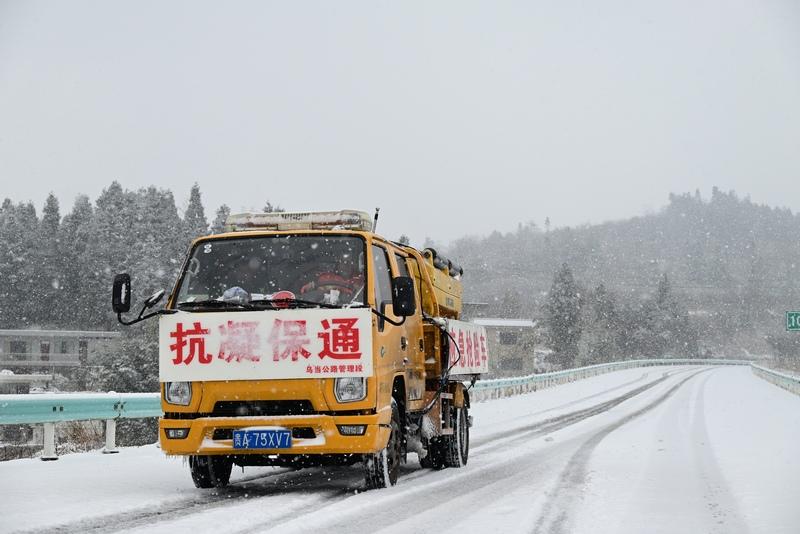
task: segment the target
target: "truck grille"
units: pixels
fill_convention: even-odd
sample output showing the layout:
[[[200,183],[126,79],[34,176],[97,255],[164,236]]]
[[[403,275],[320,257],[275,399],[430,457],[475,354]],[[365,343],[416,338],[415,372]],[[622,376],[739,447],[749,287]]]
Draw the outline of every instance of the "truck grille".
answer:
[[[270,416],[312,415],[316,414],[312,404],[309,400],[274,400],[270,401],[220,401],[216,402],[212,413],[212,417]]]

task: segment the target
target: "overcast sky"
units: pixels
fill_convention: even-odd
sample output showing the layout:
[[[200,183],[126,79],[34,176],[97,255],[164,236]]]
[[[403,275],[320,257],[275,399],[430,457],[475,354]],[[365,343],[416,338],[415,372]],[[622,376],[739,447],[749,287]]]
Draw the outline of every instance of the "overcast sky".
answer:
[[[406,232],[418,246],[427,235],[442,243],[463,235],[515,230],[519,222],[552,220],[554,226],[601,222],[655,211],[667,202],[668,193],[699,190],[706,197],[714,184],[760,202],[800,210],[800,4],[796,0],[492,1],[306,2],[0,1],[0,196],[41,205],[50,190],[59,197],[64,215],[80,192],[94,199],[114,178],[130,190],[153,184],[173,190],[182,210],[193,182],[199,182],[209,218],[222,202],[238,210],[258,210],[267,199],[290,210],[382,207],[380,230],[393,239]]]

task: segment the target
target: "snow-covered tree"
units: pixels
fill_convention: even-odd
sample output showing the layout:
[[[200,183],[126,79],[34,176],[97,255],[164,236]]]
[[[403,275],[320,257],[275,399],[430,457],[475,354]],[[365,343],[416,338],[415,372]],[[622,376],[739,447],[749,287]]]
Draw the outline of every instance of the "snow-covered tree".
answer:
[[[61,232],[62,274],[61,281],[62,297],[65,303],[65,314],[56,326],[64,328],[81,329],[95,328],[105,323],[108,310],[102,307],[100,301],[104,291],[95,286],[96,282],[90,273],[98,273],[104,270],[98,263],[98,257],[90,252],[94,248],[90,245],[96,240],[94,210],[87,196],[82,195],[77,197],[71,211],[63,219]]]
[[[230,209],[225,203],[218,208],[216,212],[214,220],[211,227],[211,233],[216,234],[223,233],[226,221],[230,214]]]
[[[556,273],[545,304],[545,321],[549,331],[550,344],[555,352],[557,362],[566,368],[573,366],[578,354],[578,344],[582,331],[582,327],[580,318],[583,298],[574,280],[572,271],[565,262]]]
[[[130,245],[131,255],[126,270],[131,273],[136,298],[144,299],[157,290],[171,287],[177,275],[187,248],[190,244],[183,229],[172,192],[152,186],[135,192],[133,199],[137,214],[132,225],[132,232],[135,237]]]
[[[199,186],[196,182],[192,187],[190,193],[190,197],[188,205],[184,214],[183,222],[186,229],[186,237],[187,241],[199,237],[208,233],[208,225],[201,199],[201,195]]]
[[[88,389],[99,391],[150,392],[158,390],[158,321],[150,320],[122,330],[122,337],[105,350],[100,349],[97,364],[91,368],[87,378]],[[137,420],[121,420],[118,424],[118,444],[123,445],[142,445],[157,440],[157,421],[153,419],[139,419]]]
[[[278,205],[277,204],[273,204],[269,201],[267,201],[262,209],[262,212],[265,213],[284,212],[285,210]]]
[[[13,205],[10,200],[5,200],[0,211],[0,242],[3,250],[0,256],[0,320],[5,328],[20,328],[38,325],[40,309],[36,297],[41,289],[40,272],[36,264],[40,261],[39,246],[39,223],[34,206],[30,203]]]
[[[584,305],[583,328],[582,336],[579,343],[581,358],[580,365],[588,365],[618,360],[623,357],[623,352],[618,344],[620,322],[617,307],[616,297],[606,289],[605,285],[601,283],[592,291],[588,294],[586,307]]]
[[[34,279],[37,289],[31,297],[32,305],[37,311],[37,322],[45,328],[59,323],[66,313],[65,304],[61,288],[65,266],[62,262],[61,229],[61,220],[58,201],[54,194],[50,193],[46,200],[42,215],[37,239],[39,244],[34,251],[38,257],[34,267]]]

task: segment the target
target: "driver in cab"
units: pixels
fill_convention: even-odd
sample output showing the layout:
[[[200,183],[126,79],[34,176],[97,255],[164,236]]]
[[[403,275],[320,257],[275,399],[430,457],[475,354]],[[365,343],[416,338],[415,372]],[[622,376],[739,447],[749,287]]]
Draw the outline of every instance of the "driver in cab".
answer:
[[[358,261],[350,255],[341,255],[331,267],[325,268],[316,274],[314,278],[300,288],[300,294],[318,301],[321,295],[323,302],[330,304],[351,303],[359,299],[363,293],[364,284],[363,261]]]

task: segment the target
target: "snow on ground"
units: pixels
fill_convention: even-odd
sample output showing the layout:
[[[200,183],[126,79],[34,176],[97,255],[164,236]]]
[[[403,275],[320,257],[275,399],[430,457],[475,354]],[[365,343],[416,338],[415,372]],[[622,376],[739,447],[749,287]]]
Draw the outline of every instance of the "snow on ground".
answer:
[[[603,531],[619,533],[699,532],[729,534],[741,532],[797,533],[800,529],[800,512],[797,507],[800,497],[800,458],[797,453],[800,440],[800,398],[752,375],[748,367],[735,367],[703,372],[676,392],[673,398],[656,408],[646,417],[637,418],[604,439],[593,453],[590,477],[583,491],[583,504],[573,520],[573,533],[598,533],[597,523],[604,525]]]
[[[470,460],[466,469],[420,470],[412,453],[396,488],[365,493],[359,467],[290,471],[272,468],[235,469],[231,487],[217,490],[195,490],[186,465],[180,458],[166,458],[156,446],[123,449],[120,454],[85,453],[65,456],[57,461],[21,460],[0,463],[0,477],[10,491],[0,503],[0,532],[57,528],[63,532],[199,532],[213,528],[227,533],[273,531],[284,533],[324,529],[328,532],[473,532],[478,531],[531,532],[796,532],[800,514],[793,506],[799,501],[800,462],[795,445],[800,437],[800,399],[752,375],[748,368],[685,368],[663,367],[620,371],[530,394],[475,404]]]

